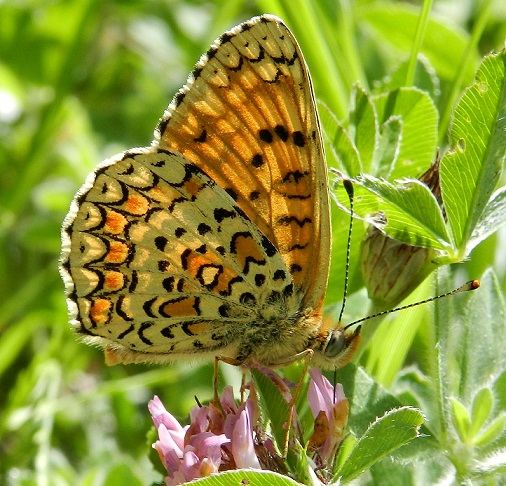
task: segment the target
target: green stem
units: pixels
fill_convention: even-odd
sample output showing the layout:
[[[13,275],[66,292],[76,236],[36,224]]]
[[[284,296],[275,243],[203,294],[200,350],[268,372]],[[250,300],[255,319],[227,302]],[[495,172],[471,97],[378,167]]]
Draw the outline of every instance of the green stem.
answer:
[[[405,82],[405,86],[412,86],[414,81],[418,55],[422,48],[422,47],[429,21],[429,17],[432,5],[432,0],[424,0],[415,35],[411,51]]]

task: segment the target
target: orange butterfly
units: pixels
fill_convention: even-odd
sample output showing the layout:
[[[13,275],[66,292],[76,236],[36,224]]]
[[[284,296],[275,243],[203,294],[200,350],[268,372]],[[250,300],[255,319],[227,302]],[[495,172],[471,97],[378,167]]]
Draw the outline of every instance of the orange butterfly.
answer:
[[[266,15],[252,19],[221,35],[200,60],[161,118],[151,147],[126,151],[101,163],[78,192],[63,225],[60,271],[65,284],[71,322],[85,342],[105,347],[107,363],[160,362],[183,358],[218,357],[239,364],[273,366],[285,364],[312,350],[314,364],[329,370],[346,364],[358,344],[358,333],[323,320],[322,310],[328,278],[331,236],[327,172],[318,118],[310,76],[301,51],[292,33],[277,17]]]

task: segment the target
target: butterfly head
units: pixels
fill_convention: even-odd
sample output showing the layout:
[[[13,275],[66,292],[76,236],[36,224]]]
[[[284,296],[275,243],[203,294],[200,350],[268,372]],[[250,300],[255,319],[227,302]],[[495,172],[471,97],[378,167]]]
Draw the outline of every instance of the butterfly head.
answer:
[[[330,328],[323,327],[318,337],[316,346],[312,348],[314,352],[313,359],[313,363],[317,366],[323,369],[332,370],[337,369],[347,364],[353,356],[360,342],[360,325],[354,329],[346,329],[339,323],[338,327]]]

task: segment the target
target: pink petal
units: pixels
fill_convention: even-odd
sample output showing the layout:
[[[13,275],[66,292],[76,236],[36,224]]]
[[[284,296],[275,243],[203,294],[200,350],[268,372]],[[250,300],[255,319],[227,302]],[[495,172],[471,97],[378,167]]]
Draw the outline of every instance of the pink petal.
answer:
[[[318,368],[311,368],[309,372],[311,379],[308,392],[308,401],[313,414],[313,417],[316,418],[321,410],[327,414],[327,417],[331,417],[333,408],[334,390],[333,386],[330,383],[322,374]]]
[[[184,455],[181,465],[180,470],[183,474],[186,481],[190,481],[196,478],[200,477],[200,461],[194,452],[190,451],[186,451]]]
[[[184,446],[184,437],[186,428],[183,428],[175,418],[167,411],[158,397],[159,396],[155,396],[148,404],[148,408],[152,416],[152,419],[157,430],[162,423],[177,443],[182,450]]]
[[[237,412],[237,406],[234,399],[233,390],[232,386],[228,385],[223,390],[220,400],[221,405],[224,412],[227,415],[231,413],[236,414]]]
[[[233,430],[233,435],[231,445],[232,452],[237,468],[248,468],[261,469],[258,459],[255,452],[252,433],[252,428],[250,422],[249,415],[246,409],[241,412]]]
[[[204,438],[198,447],[198,454],[201,458],[205,457],[210,459],[214,463],[219,465],[221,461],[222,453],[221,447],[226,444],[230,444],[230,440],[223,434],[218,436],[212,435],[208,437]]]
[[[314,368],[309,371],[311,378],[308,393],[308,399],[315,421],[321,412],[325,415],[326,424],[323,432],[326,436],[320,437],[314,433],[310,441],[315,437],[320,441],[324,439],[324,443],[318,446],[318,453],[321,459],[325,462],[331,461],[339,445],[343,439],[344,430],[346,426],[349,411],[348,402],[344,394],[343,388],[341,384],[337,384],[335,389],[323,375],[319,369]],[[325,420],[321,416],[318,420]],[[321,436],[322,431],[318,432]]]
[[[161,457],[165,467],[170,472],[179,469],[180,460],[183,458],[183,452],[176,442],[173,439],[172,435],[166,428],[164,424],[161,424],[158,429],[159,440],[154,443],[154,446]]]
[[[207,406],[197,407],[192,408],[190,412],[190,419],[191,423],[186,433],[186,440],[191,436],[207,431],[208,425],[208,417],[209,409]]]

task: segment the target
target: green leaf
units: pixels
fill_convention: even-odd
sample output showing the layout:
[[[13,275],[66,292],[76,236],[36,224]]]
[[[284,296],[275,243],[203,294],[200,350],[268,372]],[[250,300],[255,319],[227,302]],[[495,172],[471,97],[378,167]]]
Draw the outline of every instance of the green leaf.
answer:
[[[403,125],[402,143],[399,152],[397,165],[391,176],[397,178],[411,176],[426,169],[433,160],[436,150],[438,122],[438,113],[433,101],[427,93],[416,88],[402,88],[373,97],[380,125],[393,116],[397,116],[402,119]]]
[[[328,167],[334,167],[346,172],[347,175],[351,177],[355,176],[362,172],[362,164],[358,150],[348,134],[341,124],[327,106],[319,101],[318,106],[324,138]]]
[[[474,445],[478,447],[491,443],[503,433],[506,428],[506,415],[503,414],[497,417],[491,423],[483,432],[483,433],[476,437],[474,441]]]
[[[492,391],[488,388],[481,388],[476,395],[473,401],[471,416],[471,422],[469,430],[469,437],[474,438],[488,419],[493,407],[493,396]]]
[[[287,422],[289,411],[289,406],[287,402],[283,397],[279,389],[265,374],[252,367],[251,373],[260,396],[263,411],[266,412],[268,420],[270,421],[273,434],[279,451],[283,451],[286,433],[284,426]]]
[[[450,401],[452,413],[453,423],[462,442],[467,442],[469,436],[469,432],[471,421],[470,415],[468,411],[464,405],[458,400],[454,398],[450,398]]]
[[[479,442],[485,450],[477,450],[475,440],[468,434],[464,435],[458,423],[454,423],[462,441],[458,440],[449,425],[454,419],[455,412],[448,402],[446,397],[452,396],[469,409],[478,391],[485,387],[493,389],[504,373],[506,366],[506,357],[504,351],[504,343],[506,339],[506,308],[502,291],[493,273],[489,270],[481,280],[481,286],[478,290],[436,303],[436,343],[435,354],[438,362],[437,375],[433,377],[434,383],[438,383],[438,395],[440,403],[441,415],[429,416],[429,422],[440,442],[444,444],[445,454],[454,464],[461,478],[471,478],[476,474],[481,474],[482,460],[486,462],[492,455],[500,455],[505,446],[504,433],[496,430],[503,422],[496,422],[493,430]],[[502,414],[500,407],[495,407],[487,419],[492,423]],[[501,433],[501,440],[490,443],[485,442]],[[485,415],[479,410],[483,406],[477,403],[476,416]],[[488,408],[485,402],[484,409]]]
[[[443,381],[443,395],[458,397],[461,402],[471,404],[477,390],[491,382],[491,377],[499,377],[506,367],[506,355],[504,351],[504,342],[506,342],[506,309],[503,293],[493,273],[488,271],[481,280],[481,286],[478,290],[448,299],[444,303],[436,302],[436,309],[442,314],[438,316],[441,356],[440,369]]]
[[[375,173],[375,154],[378,147],[379,139],[378,117],[376,113],[375,107],[367,92],[360,85],[355,85],[352,95],[349,117],[350,121],[348,132],[359,152],[362,163],[362,171],[368,173],[372,172]]]
[[[424,422],[424,417],[420,410],[410,407],[404,407],[389,411],[382,417],[375,420],[375,421],[358,441],[343,465],[337,472],[336,476],[341,478],[345,481],[349,481],[359,475],[377,461],[419,436],[419,428]]]
[[[491,197],[489,202],[485,208],[481,218],[474,229],[470,239],[467,243],[467,251],[469,252],[482,241],[489,237],[506,223],[506,188],[501,186]]]
[[[382,177],[388,179],[391,175],[396,165],[399,155],[402,143],[403,127],[404,126],[402,118],[399,116],[392,116],[384,122],[381,128],[380,138],[377,153],[378,164],[375,173],[378,177]]]
[[[504,477],[499,477],[496,475],[506,473],[506,453],[502,450],[497,450],[495,453],[491,454],[484,459],[477,462],[475,466],[475,472],[477,480],[483,481],[484,477],[491,477],[493,482],[489,484],[503,484]]]
[[[200,486],[261,486],[300,486],[300,483],[280,474],[270,471],[237,470],[224,472],[204,478],[200,478],[194,481],[189,482],[184,484],[197,484]]]
[[[441,187],[444,203],[456,246],[464,257],[467,242],[481,218],[486,206],[499,178],[506,152],[506,49],[499,54],[486,57],[478,70],[475,81],[465,92],[455,110],[449,136],[451,150],[441,159]]]
[[[348,421],[348,429],[357,437],[362,436],[376,418],[385,414],[386,411],[402,407],[403,403],[396,397],[380,385],[370,376],[366,372],[362,367],[357,367],[353,364],[349,364],[343,368],[336,370],[336,382],[342,384],[346,395],[350,403],[350,415]]]
[[[394,184],[368,175],[364,175],[356,179],[355,192],[355,213],[364,218],[371,214],[383,213],[386,218],[386,225],[381,219],[377,221],[370,219],[368,220],[389,236],[407,244],[438,249],[451,252],[451,245],[444,219],[436,199],[426,185],[417,180],[408,180]],[[344,190],[339,188],[336,194],[341,202],[344,198]]]
[[[415,77],[413,85],[429,94],[433,101],[438,100],[440,93],[440,81],[433,67],[425,56],[419,54],[415,68]],[[375,92],[381,92],[392,91],[401,88],[405,86],[406,77],[409,64],[409,59],[400,63],[398,67],[390,74],[382,84],[375,88]]]
[[[337,472],[341,469],[347,460],[349,455],[356,445],[357,439],[352,434],[348,434],[343,440],[338,449],[337,454],[335,458],[334,468],[331,475],[335,476]]]

